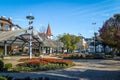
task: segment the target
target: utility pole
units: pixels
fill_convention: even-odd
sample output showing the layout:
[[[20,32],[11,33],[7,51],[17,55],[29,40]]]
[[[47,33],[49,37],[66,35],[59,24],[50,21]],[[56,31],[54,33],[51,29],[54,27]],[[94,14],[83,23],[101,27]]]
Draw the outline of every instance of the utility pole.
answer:
[[[92,23],[93,26],[94,24],[94,53],[96,53],[96,35],[95,28],[96,22]]]

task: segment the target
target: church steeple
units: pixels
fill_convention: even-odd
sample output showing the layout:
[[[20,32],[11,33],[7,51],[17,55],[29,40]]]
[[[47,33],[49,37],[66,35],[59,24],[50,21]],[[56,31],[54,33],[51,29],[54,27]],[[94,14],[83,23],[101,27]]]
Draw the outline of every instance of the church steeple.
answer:
[[[53,36],[51,30],[49,23],[48,26],[47,30],[46,35],[49,37]]]

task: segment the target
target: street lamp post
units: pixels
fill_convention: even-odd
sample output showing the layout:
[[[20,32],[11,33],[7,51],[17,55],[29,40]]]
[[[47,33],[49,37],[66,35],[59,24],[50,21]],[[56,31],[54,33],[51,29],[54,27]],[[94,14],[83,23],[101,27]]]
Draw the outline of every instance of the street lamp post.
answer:
[[[95,29],[96,22],[92,23],[93,26],[94,24],[94,53],[96,53],[96,40],[95,42],[96,38],[96,34]]]
[[[30,37],[29,50],[30,58],[32,58],[32,34],[33,28],[32,24],[33,22],[34,16],[32,16],[31,14],[28,16],[25,17],[29,20],[29,27],[30,33]]]
[[[78,34],[80,37],[81,41],[80,42],[79,49],[79,53],[83,52],[82,51],[83,45],[83,37],[79,32]]]

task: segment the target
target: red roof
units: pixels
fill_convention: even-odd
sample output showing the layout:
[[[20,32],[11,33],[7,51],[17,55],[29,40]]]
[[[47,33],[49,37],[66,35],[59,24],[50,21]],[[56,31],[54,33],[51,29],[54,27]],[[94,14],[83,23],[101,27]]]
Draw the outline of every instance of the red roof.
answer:
[[[51,29],[50,30],[50,25],[48,23],[48,26],[46,34],[48,36],[52,36]]]

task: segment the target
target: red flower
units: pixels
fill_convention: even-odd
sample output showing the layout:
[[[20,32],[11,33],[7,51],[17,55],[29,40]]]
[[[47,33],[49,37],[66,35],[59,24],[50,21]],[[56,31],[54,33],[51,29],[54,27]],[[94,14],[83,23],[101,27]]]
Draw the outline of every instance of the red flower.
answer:
[[[40,64],[44,65],[49,63],[53,63],[66,64],[68,65],[73,63],[73,62],[69,60],[65,60],[52,58],[31,58],[33,59],[27,58],[23,58],[19,60],[22,61],[26,61],[23,63],[17,64],[21,66],[22,65],[40,65]]]

